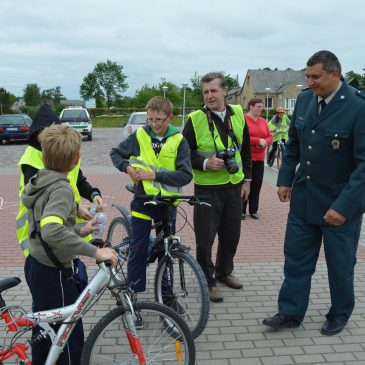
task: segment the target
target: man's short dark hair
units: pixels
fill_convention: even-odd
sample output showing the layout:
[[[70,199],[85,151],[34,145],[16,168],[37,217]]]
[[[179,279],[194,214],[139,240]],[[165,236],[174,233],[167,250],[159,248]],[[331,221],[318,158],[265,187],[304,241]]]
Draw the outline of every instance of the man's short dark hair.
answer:
[[[219,79],[220,81],[220,87],[224,89],[225,87],[226,89],[226,81],[224,76],[223,73],[219,72],[211,72],[206,74],[200,79],[200,83],[201,85],[204,83],[208,83],[216,79]]]
[[[341,74],[341,65],[337,57],[334,53],[325,50],[321,50],[312,55],[307,62],[307,66],[313,66],[317,64],[322,64],[325,71],[330,72],[337,70],[339,70],[339,74]]]

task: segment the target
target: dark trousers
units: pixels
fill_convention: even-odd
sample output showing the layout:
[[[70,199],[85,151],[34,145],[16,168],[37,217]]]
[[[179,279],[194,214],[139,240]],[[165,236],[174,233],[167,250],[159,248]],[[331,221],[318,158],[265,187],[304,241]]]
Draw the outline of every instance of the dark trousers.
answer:
[[[279,313],[285,316],[291,316],[303,321],[308,305],[311,286],[311,278],[315,271],[322,240],[326,259],[331,299],[331,307],[326,315],[327,319],[348,320],[352,313],[355,304],[354,293],[354,267],[356,263],[356,254],[362,221],[362,217],[339,226],[309,224],[303,219],[289,213],[284,246],[285,259],[284,274],[285,278],[281,288],[278,301],[279,307]]]
[[[241,194],[241,185],[236,185],[225,189],[204,189],[195,187],[195,195],[200,199],[210,203],[213,207],[199,206],[194,206],[194,225],[197,249],[197,259],[206,277],[209,287],[215,286],[215,279],[227,276],[231,274],[233,270],[233,259],[235,255],[240,236],[242,203]],[[218,234],[218,246],[215,266],[212,261],[212,248],[216,234]]]
[[[33,310],[34,312],[58,308],[73,304],[77,299],[79,295],[79,291],[74,283],[66,278],[59,269],[47,266],[40,263],[30,255],[26,258],[24,271],[26,280],[31,292],[33,301]],[[79,319],[60,357],[57,362],[58,365],[79,365],[82,350],[84,342],[84,335],[82,321]],[[51,345],[50,340],[46,340],[36,344],[32,348],[32,365],[44,365]],[[60,325],[52,326],[55,331],[59,330]],[[40,328],[35,328],[34,333],[38,332]]]
[[[243,200],[242,213],[246,214],[247,203],[249,206],[249,213],[252,214],[258,212],[259,204],[259,197],[263,181],[264,171],[264,161],[252,161],[252,180],[250,186],[250,192],[248,200],[244,201]]]
[[[144,205],[144,201],[138,200],[133,200],[131,203],[132,219],[131,217],[132,229],[132,238],[128,260],[128,282],[134,292],[143,292],[146,288],[146,273],[148,249],[148,239],[151,232],[152,220],[155,222],[165,221],[168,213],[167,206],[162,206]],[[176,208],[173,208],[171,212],[173,223],[172,231],[175,231],[176,212]],[[133,215],[133,212],[137,212],[146,216],[145,218],[138,217]],[[163,226],[156,228],[156,235],[160,232]],[[164,225],[164,233],[168,229]]]

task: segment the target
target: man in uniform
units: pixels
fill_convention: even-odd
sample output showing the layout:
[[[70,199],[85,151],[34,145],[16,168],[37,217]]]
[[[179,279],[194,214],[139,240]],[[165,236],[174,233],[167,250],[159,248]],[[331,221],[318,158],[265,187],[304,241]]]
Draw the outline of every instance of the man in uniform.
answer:
[[[341,78],[341,66],[336,56],[328,51],[318,51],[307,62],[306,74],[309,88],[302,91],[298,96],[289,131],[289,136],[284,153],[283,163],[277,181],[279,199],[283,202],[290,201],[290,205],[284,247],[285,258],[284,279],[278,298],[279,313],[263,321],[264,325],[274,328],[297,327],[304,318],[308,305],[311,283],[311,278],[315,271],[322,240],[327,264],[331,299],[331,305],[321,330],[322,335],[333,335],[342,331],[351,315],[354,307],[354,269],[361,225],[365,204],[365,98],[362,93],[346,84]]]
[[[201,85],[205,104],[203,108],[190,114],[183,133],[190,145],[191,157],[194,179],[195,195],[202,200],[207,200],[212,207],[194,206],[194,224],[197,248],[197,259],[205,274],[208,284],[210,301],[223,302],[223,297],[216,283],[217,279],[233,289],[242,289],[242,284],[233,274],[233,262],[240,236],[242,204],[242,198],[247,199],[249,192],[251,176],[251,155],[249,134],[241,106],[237,105],[226,105],[224,100],[227,90],[224,76],[220,73],[209,73],[201,78]],[[212,261],[212,245],[218,232],[218,246],[215,266]]]

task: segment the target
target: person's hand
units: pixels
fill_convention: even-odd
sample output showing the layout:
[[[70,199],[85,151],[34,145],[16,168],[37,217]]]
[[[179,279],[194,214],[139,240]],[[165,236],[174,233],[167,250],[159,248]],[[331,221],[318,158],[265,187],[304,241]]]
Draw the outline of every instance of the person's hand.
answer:
[[[345,217],[336,211],[332,209],[329,209],[326,213],[324,217],[323,217],[326,222],[331,225],[335,225],[336,226],[341,225],[346,221],[346,217]]]
[[[250,183],[249,181],[245,181],[242,185],[241,190],[241,198],[246,201],[248,199],[250,192]]]
[[[96,210],[97,214],[98,212],[102,212],[104,210],[104,206],[102,197],[100,195],[96,195],[93,199],[93,202],[96,206]]]
[[[151,171],[149,171],[142,169],[135,169],[136,173],[135,174],[137,181],[148,180],[155,180],[156,176],[155,172]]]
[[[216,153],[209,158],[208,159],[206,164],[206,168],[212,170],[217,171],[221,170],[224,166],[224,160],[221,159],[216,157]]]
[[[78,207],[77,215],[78,217],[87,221],[91,220],[93,217],[93,216],[89,211],[89,210],[80,205]]]
[[[264,148],[267,144],[265,139],[260,139],[259,144],[260,148]]]
[[[110,260],[111,262],[112,267],[116,267],[118,261],[117,258],[116,251],[110,248],[97,248],[94,257],[98,262],[102,262]]]
[[[136,175],[136,169],[131,166],[128,166],[126,169],[126,171],[130,177],[133,183],[135,184],[139,183],[138,182]]]
[[[81,237],[85,237],[89,234],[93,232],[97,232],[99,231],[99,227],[97,222],[95,218],[94,218],[90,220],[87,223],[81,227],[80,231],[80,235]]]
[[[288,187],[280,186],[278,189],[277,193],[280,201],[282,202],[286,202],[290,201],[291,195],[291,191],[292,189]]]

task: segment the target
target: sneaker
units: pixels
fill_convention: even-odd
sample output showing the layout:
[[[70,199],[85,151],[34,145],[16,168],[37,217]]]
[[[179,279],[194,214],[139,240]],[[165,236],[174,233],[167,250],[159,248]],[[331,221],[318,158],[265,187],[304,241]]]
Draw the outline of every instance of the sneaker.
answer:
[[[209,299],[213,302],[223,302],[223,297],[221,293],[219,288],[217,286],[213,286],[208,288],[209,292]]]
[[[253,219],[258,220],[259,219],[259,215],[256,211],[256,213],[252,213],[252,215],[250,212],[250,215]]]
[[[141,312],[136,310],[135,313],[135,318],[136,316],[135,323],[135,327],[138,331],[138,329],[143,329],[144,327],[144,322],[142,317]]]
[[[240,289],[244,286],[243,285],[235,276],[231,274],[232,275],[225,276],[227,277],[218,278],[219,281],[224,283],[225,284],[229,287],[236,289]]]
[[[241,218],[241,220],[245,220],[246,218],[246,214],[244,213],[242,213]]]

